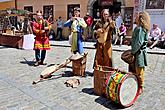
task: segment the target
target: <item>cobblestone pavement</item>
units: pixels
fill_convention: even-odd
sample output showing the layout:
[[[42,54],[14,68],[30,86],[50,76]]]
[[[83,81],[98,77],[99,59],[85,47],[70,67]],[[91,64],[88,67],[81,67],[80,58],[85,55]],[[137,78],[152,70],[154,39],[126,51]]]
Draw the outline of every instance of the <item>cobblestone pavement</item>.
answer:
[[[22,50],[13,48],[9,48],[0,46],[0,106],[0,110],[105,110],[109,110],[121,109],[117,105],[113,104],[110,100],[104,98],[93,94],[93,69],[92,69],[95,50],[93,49],[85,49],[86,52],[88,52],[86,72],[88,76],[84,78],[76,76],[70,77],[68,74],[72,71],[70,63],[66,68],[61,69],[55,73],[52,79],[41,82],[36,85],[32,85],[32,81],[38,78],[42,70],[43,70],[48,66],[42,66],[36,67],[32,66],[34,58],[34,50]],[[152,54],[148,54],[148,60],[149,66],[147,66],[145,74],[145,88],[143,93],[130,108],[125,108],[125,110],[164,110],[165,106],[164,104],[165,102],[165,55]],[[46,62],[50,65],[60,63],[70,56],[70,47],[62,47],[52,46],[52,50],[47,52]],[[127,64],[123,62],[120,58],[121,52],[117,51],[113,51],[113,56],[114,66],[127,71]],[[74,77],[80,79],[81,84],[76,88],[70,88],[65,86],[64,83],[67,79],[73,78]]]

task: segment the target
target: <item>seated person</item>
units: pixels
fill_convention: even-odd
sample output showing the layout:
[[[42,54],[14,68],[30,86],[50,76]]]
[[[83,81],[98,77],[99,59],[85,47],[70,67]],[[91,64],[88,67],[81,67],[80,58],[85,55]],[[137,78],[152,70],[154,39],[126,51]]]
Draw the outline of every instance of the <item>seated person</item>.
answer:
[[[120,37],[120,45],[122,45],[123,39],[126,35],[126,26],[125,28],[124,23],[121,23],[121,26],[120,26],[118,35],[115,40],[114,44],[115,46],[117,42]]]
[[[161,34],[161,30],[158,26],[157,24],[153,24],[153,27],[150,32],[148,39],[149,44],[152,45],[154,41],[156,41]]]
[[[165,32],[162,32],[162,33],[153,43],[149,48],[151,49],[155,47],[157,45],[161,47],[162,48],[164,48],[165,44]]]

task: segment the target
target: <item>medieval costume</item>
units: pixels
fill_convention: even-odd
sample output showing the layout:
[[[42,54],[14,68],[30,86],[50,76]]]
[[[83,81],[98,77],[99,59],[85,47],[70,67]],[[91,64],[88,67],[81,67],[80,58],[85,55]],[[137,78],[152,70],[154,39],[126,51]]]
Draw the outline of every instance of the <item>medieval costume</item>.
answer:
[[[49,41],[48,33],[51,27],[50,23],[42,18],[41,15],[42,17],[41,13],[36,13],[38,14],[36,15],[41,17],[41,19],[39,18],[38,17],[36,22],[33,22],[33,30],[36,36],[34,44],[35,55],[36,61],[35,66],[38,66],[39,64],[43,65],[44,64],[43,62],[45,58],[46,54],[46,50],[50,50],[50,46]],[[40,56],[40,52],[41,50],[41,54]]]
[[[83,39],[82,36],[83,28],[86,28],[87,26],[87,25],[84,20],[84,19],[77,16],[74,17],[70,19],[66,22],[64,23],[64,27],[70,27],[71,25],[71,38],[72,36],[71,50],[75,55],[77,51],[80,55],[81,54],[84,53],[83,46],[83,42],[82,44]]]
[[[114,27],[114,22],[112,20],[108,20],[106,21],[102,20],[100,21],[99,21],[95,24],[94,29],[95,35],[97,39],[97,42],[95,46],[96,46],[96,51],[94,63],[94,67],[98,66],[96,65],[107,66],[112,67],[112,33],[115,26]],[[100,39],[104,38],[102,39],[106,38],[105,41],[106,42],[99,42],[98,37],[99,39],[102,38]],[[103,32],[98,32],[98,30],[106,30]],[[99,33],[102,33],[100,36]]]
[[[137,26],[134,30],[132,36],[131,49],[131,53],[135,56],[135,60],[133,66],[132,65],[129,65],[133,67],[130,68],[133,68],[133,73],[137,76],[139,84],[139,93],[140,95],[143,91],[144,83],[144,76],[145,66],[147,66],[147,51],[146,49],[148,41],[148,33],[150,29],[150,17],[148,13],[144,11],[139,13],[138,14],[135,19],[135,21],[137,25]]]

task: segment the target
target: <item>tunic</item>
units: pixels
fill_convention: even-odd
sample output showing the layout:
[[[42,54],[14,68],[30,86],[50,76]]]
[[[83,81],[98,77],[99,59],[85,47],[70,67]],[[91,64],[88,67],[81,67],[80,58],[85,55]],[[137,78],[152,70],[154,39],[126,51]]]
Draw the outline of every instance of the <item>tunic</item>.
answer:
[[[33,22],[33,30],[36,36],[34,44],[34,50],[38,50],[36,49],[43,50],[50,50],[50,46],[49,41],[48,33],[51,28],[51,26],[49,22],[45,20],[43,21],[37,22]],[[44,27],[48,27],[48,30],[45,31],[45,33],[41,33],[42,30],[44,30]]]
[[[97,42],[95,58],[94,63],[94,67],[98,66],[96,65],[107,66],[112,67],[112,33],[115,27],[114,24],[114,22],[110,22],[109,28],[108,31],[107,38],[105,43],[101,43]],[[96,30],[100,28],[105,28],[107,25],[107,23],[104,23],[100,21],[97,23],[96,23],[94,31],[95,30]]]
[[[77,17],[75,20],[74,18],[72,22],[72,20],[68,20],[68,21],[64,23],[64,27],[70,27],[71,25],[72,37],[72,41],[71,50],[72,52],[76,51],[81,54],[84,52],[83,47],[83,43],[82,42],[83,40],[82,35],[82,31],[83,31],[82,27],[85,28],[87,27],[87,25],[84,20],[85,19]]]

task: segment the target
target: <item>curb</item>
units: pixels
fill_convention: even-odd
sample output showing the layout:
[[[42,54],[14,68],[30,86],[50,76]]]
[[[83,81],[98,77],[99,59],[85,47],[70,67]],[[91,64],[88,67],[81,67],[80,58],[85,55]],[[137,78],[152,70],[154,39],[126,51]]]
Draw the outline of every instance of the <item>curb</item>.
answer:
[[[156,51],[152,50],[154,51],[148,50],[147,53],[152,54],[156,54],[165,55],[165,51]],[[120,49],[116,47],[112,47],[113,49],[113,51],[117,51],[122,52],[126,50],[127,50],[127,48],[123,49]],[[72,47],[69,45],[65,45],[55,44],[51,44],[51,46],[65,47]],[[94,47],[88,46],[84,46],[85,49],[96,49]]]

